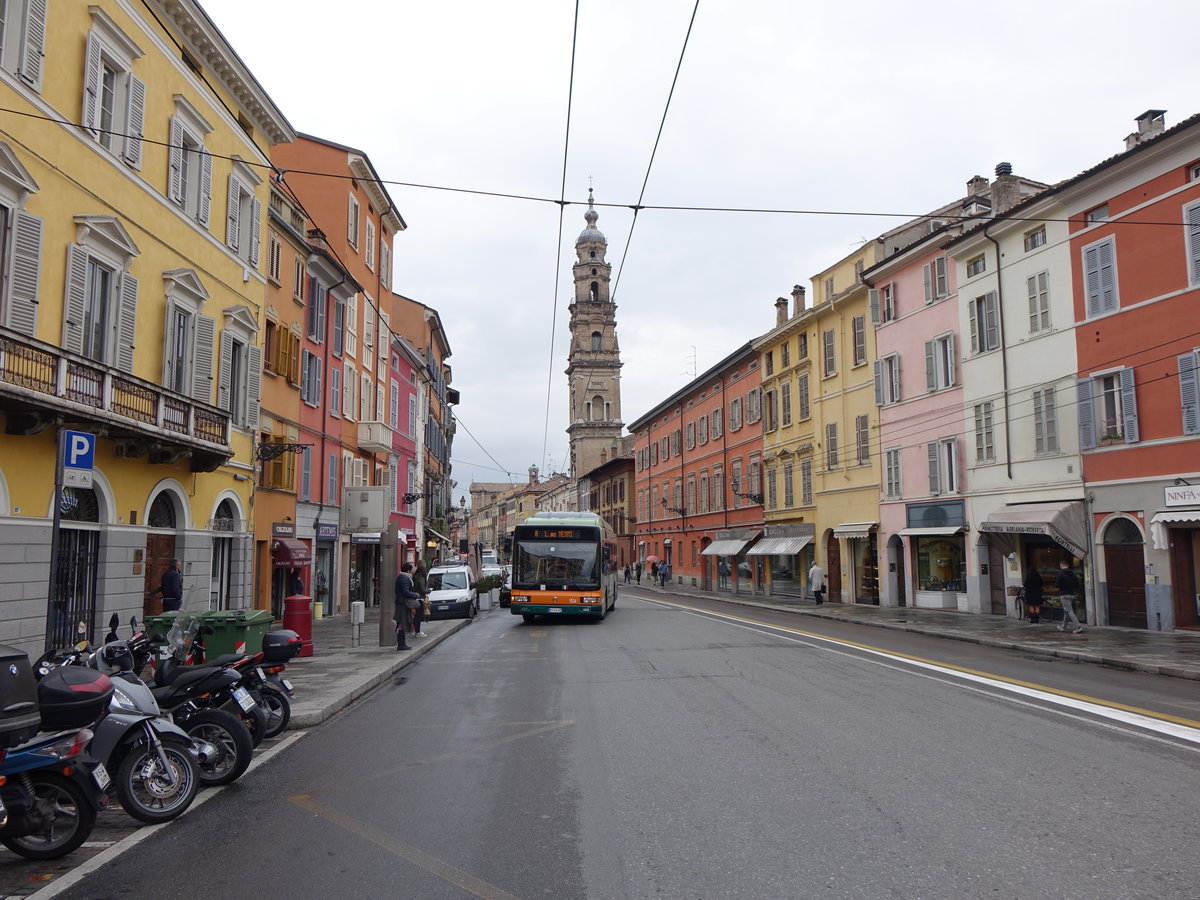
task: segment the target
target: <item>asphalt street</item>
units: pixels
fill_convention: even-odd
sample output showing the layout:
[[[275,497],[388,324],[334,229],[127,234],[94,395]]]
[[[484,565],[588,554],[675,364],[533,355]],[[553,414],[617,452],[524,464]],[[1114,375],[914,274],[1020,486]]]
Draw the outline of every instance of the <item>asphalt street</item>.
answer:
[[[923,663],[925,647],[868,649],[817,631],[827,623],[772,624],[757,610],[716,617],[644,589],[623,591],[619,608],[603,623],[562,620],[527,624],[499,609],[481,617],[376,690],[207,803],[63,892],[62,897],[241,895],[248,890],[298,896],[452,898],[925,897],[1178,897],[1191,895],[1200,872],[1193,850],[1200,840],[1192,799],[1200,786],[1195,744],[1012,683],[1017,679],[965,679],[960,662],[939,669]],[[942,641],[984,669],[992,650]],[[1112,678],[1166,684],[1179,680],[1108,671]],[[1046,662],[1047,674],[1083,668]]]

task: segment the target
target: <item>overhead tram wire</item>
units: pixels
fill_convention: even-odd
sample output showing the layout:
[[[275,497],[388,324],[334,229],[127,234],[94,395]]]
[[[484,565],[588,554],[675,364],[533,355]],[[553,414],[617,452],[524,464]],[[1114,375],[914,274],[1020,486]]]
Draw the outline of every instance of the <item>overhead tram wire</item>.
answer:
[[[667,117],[697,13],[700,0],[695,0],[694,6],[668,95],[637,202],[633,207],[633,216],[622,253],[616,278],[609,299],[615,302],[624,266],[637,222],[639,211],[643,208],[642,204]]]
[[[547,380],[543,435],[542,465],[545,470],[548,440],[550,408],[554,371],[554,350],[561,272],[563,227],[566,204],[565,191],[573,98],[574,76],[578,34],[579,8],[579,0],[576,0],[575,6],[570,67],[562,169],[561,177],[557,234],[555,245],[555,270]]]
[[[911,220],[946,219],[945,215],[923,212],[918,213],[871,210],[744,207],[636,204],[592,201],[592,205],[599,208],[668,212],[699,212],[799,216],[883,218]],[[587,205],[586,199],[577,201],[506,192],[412,182],[383,178],[365,178],[346,174],[300,169],[289,169],[283,174],[294,174],[416,189],[458,193],[507,200],[514,200],[562,206]],[[995,219],[1012,222],[1051,223],[1077,223],[1080,217],[1028,216],[1003,215],[996,217],[971,216],[955,217],[966,223]],[[0,112],[80,128],[81,124],[73,120],[0,106]],[[252,161],[230,155],[203,150],[197,151],[210,158],[229,161],[237,160],[248,167],[269,170],[273,176],[282,172],[272,164]],[[1120,219],[1110,223],[1128,226],[1184,227],[1188,224],[1181,219],[1166,221]],[[136,135],[144,144],[172,148],[182,146],[140,135]],[[95,132],[120,137],[134,136],[127,132],[93,128]]]

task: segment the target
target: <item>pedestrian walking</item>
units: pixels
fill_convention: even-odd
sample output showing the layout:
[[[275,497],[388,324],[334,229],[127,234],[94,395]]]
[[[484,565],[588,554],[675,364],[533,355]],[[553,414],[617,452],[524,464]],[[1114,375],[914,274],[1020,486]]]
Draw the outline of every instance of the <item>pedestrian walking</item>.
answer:
[[[631,583],[632,579],[632,571],[631,567],[627,564],[624,569],[624,580],[626,584]]]
[[[815,559],[813,564],[808,571],[808,578],[810,587],[817,606],[824,602],[825,589],[825,573]]]
[[[162,608],[164,612],[171,611],[178,611],[181,607],[182,601],[183,579],[181,568],[181,562],[180,558],[174,558],[170,567],[163,573],[159,587],[147,593],[149,597],[158,594],[162,594]]]
[[[1036,567],[1031,567],[1023,582],[1026,610],[1027,608],[1030,623],[1040,623],[1040,615],[1043,598],[1043,589],[1044,583],[1041,575]]]
[[[659,575],[659,563],[655,561],[651,563],[650,573],[651,585],[658,585]]]
[[[641,561],[638,561],[634,567],[634,571],[636,582],[639,586],[643,570]]]
[[[1069,561],[1064,559],[1060,563],[1060,569],[1055,583],[1060,593],[1060,601],[1062,605],[1064,617],[1062,622],[1056,627],[1060,631],[1065,631],[1069,628],[1074,633],[1081,633],[1085,629],[1074,611],[1074,600],[1079,588],[1079,580],[1071,569]]]
[[[422,561],[417,563],[412,575],[414,592],[421,598],[421,602],[413,609],[411,631],[417,636],[427,636],[422,629],[422,625],[425,618],[424,613],[424,606],[428,596],[426,564]]]
[[[291,596],[304,595],[304,585],[302,576],[299,569],[292,569],[289,576],[288,589]]]
[[[719,587],[723,589],[728,588],[731,571],[728,562],[723,559],[718,562],[719,583]]]
[[[420,602],[420,596],[415,592],[411,573],[413,569],[412,563],[404,563],[395,581],[395,606],[393,617],[396,624],[397,646],[397,651],[410,649],[406,641],[406,632],[411,620],[411,612]]]
[[[665,560],[659,564],[659,570],[660,586],[665,589],[670,574],[671,568],[668,562]]]

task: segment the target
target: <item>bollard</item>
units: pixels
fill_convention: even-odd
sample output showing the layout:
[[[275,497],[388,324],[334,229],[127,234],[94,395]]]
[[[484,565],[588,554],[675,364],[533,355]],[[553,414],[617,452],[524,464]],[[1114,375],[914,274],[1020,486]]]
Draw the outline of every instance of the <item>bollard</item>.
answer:
[[[350,614],[350,621],[352,628],[352,647],[358,648],[361,642],[361,628],[365,621],[365,602],[361,601],[355,601],[351,603]]]

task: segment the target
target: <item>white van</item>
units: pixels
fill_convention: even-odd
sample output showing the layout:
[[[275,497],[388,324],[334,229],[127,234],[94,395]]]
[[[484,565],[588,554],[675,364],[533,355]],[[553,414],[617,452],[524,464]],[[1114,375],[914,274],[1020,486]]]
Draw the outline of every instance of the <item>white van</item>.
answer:
[[[426,581],[432,619],[455,618],[472,618],[478,611],[478,599],[475,579],[470,568],[465,565],[438,565],[428,571]]]

